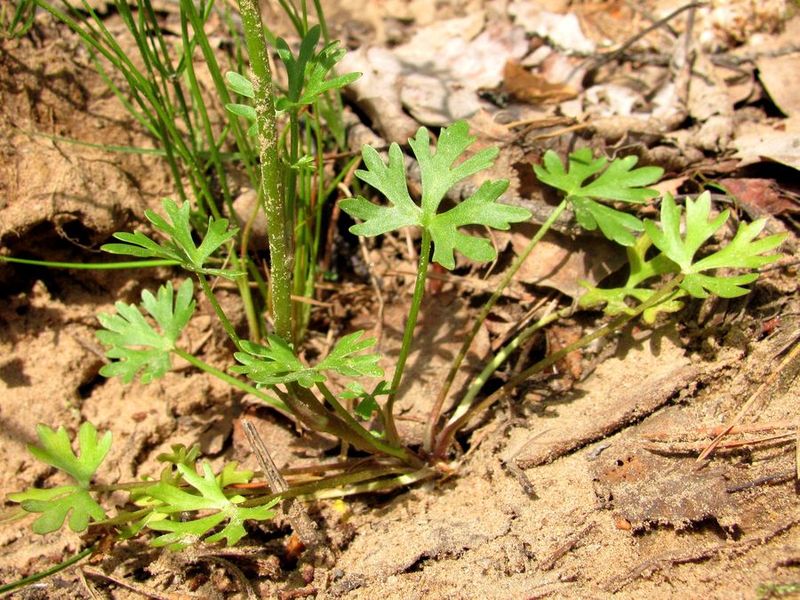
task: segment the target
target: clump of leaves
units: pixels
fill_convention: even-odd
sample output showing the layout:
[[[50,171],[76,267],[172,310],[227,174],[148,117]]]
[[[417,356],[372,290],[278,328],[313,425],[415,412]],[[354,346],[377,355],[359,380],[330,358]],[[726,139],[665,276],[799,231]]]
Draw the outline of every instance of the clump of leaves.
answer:
[[[285,94],[277,99],[276,108],[282,111],[297,111],[304,106],[312,104],[328,91],[344,88],[360,77],[360,73],[351,73],[330,77],[334,67],[344,56],[346,52],[337,41],[328,42],[319,52],[315,51],[320,39],[321,27],[317,25],[308,30],[301,43],[296,57],[293,53],[284,38],[277,38],[276,45],[278,56],[286,68],[288,84]],[[235,93],[251,100],[255,98],[254,86],[249,79],[235,72],[227,72],[226,77],[228,88]],[[247,134],[257,135],[256,112],[250,104],[230,103],[225,108],[231,113],[244,118],[251,124]]]
[[[76,532],[83,532],[91,521],[97,522],[105,519],[105,512],[91,495],[89,489],[93,477],[111,447],[112,436],[109,431],[99,438],[95,428],[90,422],[84,422],[78,431],[78,453],[73,451],[69,437],[63,426],[56,430],[40,424],[36,429],[40,446],[29,445],[28,450],[34,458],[63,472],[74,480],[74,484],[45,489],[31,488],[23,492],[9,494],[9,499],[20,504],[25,511],[42,514],[35,521],[32,528],[35,533],[46,534],[60,529],[69,514],[69,528]]]
[[[780,255],[766,253],[778,247],[786,234],[775,234],[756,240],[766,224],[765,218],[747,224],[741,222],[733,239],[716,252],[698,258],[698,253],[727,221],[730,215],[728,209],[711,219],[711,193],[705,192],[693,200],[687,197],[684,212],[675,202],[674,198],[668,194],[662,200],[660,225],[650,220],[644,222],[645,233],[628,249],[629,275],[625,284],[620,288],[604,289],[584,284],[589,290],[579,301],[585,307],[605,304],[605,313],[612,315],[624,313],[633,314],[636,308],[626,302],[630,298],[641,304],[646,301],[656,292],[651,287],[640,287],[644,282],[669,274],[681,276],[680,289],[662,302],[643,311],[643,319],[651,324],[660,312],[675,312],[682,307],[681,297],[705,298],[711,293],[727,298],[737,297],[750,292],[745,286],[755,281],[759,275],[752,270],[774,262]],[[721,269],[726,270],[736,269],[748,271],[737,275],[725,275],[714,272]],[[646,254],[652,245],[661,252],[646,260]],[[686,233],[681,233],[682,221]]]
[[[196,462],[200,453],[196,447],[189,450],[177,444],[172,453],[160,456],[160,460],[170,463],[158,482],[131,487],[131,501],[145,508],[146,515],[138,523],[130,524],[126,531],[127,536],[140,532],[145,527],[162,533],[151,542],[155,546],[164,546],[176,550],[202,540],[209,543],[225,540],[228,545],[236,544],[246,533],[243,522],[271,520],[275,514],[272,508],[278,500],[272,499],[258,506],[241,506],[246,499],[230,486],[250,483],[255,473],[237,469],[236,463],[227,463],[216,476],[207,460],[200,464],[202,475],[197,473]],[[100,436],[93,424],[84,422],[78,432],[78,453],[73,452],[69,436],[63,426],[56,431],[42,424],[36,428],[40,446],[29,445],[29,452],[38,460],[56,468],[74,480],[74,484],[45,489],[31,488],[23,492],[10,494],[9,499],[20,504],[24,511],[41,514],[32,525],[35,533],[44,534],[59,530],[69,515],[69,528],[76,532],[84,532],[91,523],[103,523],[106,519],[106,512],[92,495],[91,482],[98,468],[110,450],[112,439],[110,431]],[[123,524],[137,513],[121,513],[113,521]]]
[[[317,364],[310,367],[303,364],[296,355],[291,345],[277,335],[268,335],[268,344],[264,345],[243,341],[242,346],[245,351],[235,353],[235,358],[242,364],[231,368],[232,372],[246,374],[254,381],[263,385],[274,385],[295,382],[306,388],[310,388],[316,383],[327,381],[325,371],[334,371],[346,377],[358,377],[362,376],[377,377],[383,376],[383,369],[377,364],[381,356],[373,353],[359,354],[364,350],[373,346],[376,342],[375,338],[360,339],[364,332],[357,331],[339,339],[328,356]]]
[[[181,482],[174,482],[164,478],[157,484],[144,490],[142,496],[152,512],[147,516],[146,527],[164,533],[153,540],[152,544],[157,547],[165,546],[174,551],[203,540],[208,543],[225,540],[228,546],[235,544],[247,534],[243,524],[246,520],[263,521],[272,519],[276,513],[271,509],[279,500],[274,500],[262,506],[250,507],[241,506],[246,497],[225,490],[226,486],[249,483],[252,479],[253,471],[237,471],[235,463],[228,463],[220,475],[215,475],[209,463],[205,461],[201,462],[202,476],[197,473],[194,466],[180,462],[175,464]],[[205,516],[187,520],[186,513],[205,513]],[[224,522],[223,527],[215,533],[210,533]]]

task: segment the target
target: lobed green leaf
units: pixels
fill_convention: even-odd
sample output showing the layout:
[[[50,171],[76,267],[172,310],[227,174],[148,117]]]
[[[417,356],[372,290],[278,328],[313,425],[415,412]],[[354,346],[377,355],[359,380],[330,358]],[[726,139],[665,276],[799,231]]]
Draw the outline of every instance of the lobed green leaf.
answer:
[[[458,160],[475,140],[469,133],[467,122],[460,121],[441,131],[436,151],[432,152],[429,131],[422,126],[409,142],[420,166],[422,189],[421,205],[417,205],[410,196],[407,185],[404,156],[399,146],[393,143],[388,151],[388,162],[384,163],[377,151],[369,146],[363,148],[362,153],[366,169],[357,171],[356,176],[383,194],[389,202],[389,206],[377,205],[361,197],[341,201],[341,208],[351,216],[362,221],[349,229],[355,235],[374,236],[408,226],[417,226],[428,230],[434,245],[433,260],[451,270],[455,265],[454,252],[458,251],[474,261],[490,261],[496,256],[496,252],[488,240],[463,233],[460,228],[470,225],[481,225],[498,229],[508,229],[511,223],[527,220],[531,214],[525,209],[496,202],[508,185],[507,181],[486,182],[471,196],[450,210],[439,213],[438,209],[448,190],[459,181],[492,165],[498,153],[496,148],[485,149],[456,164]]]
[[[97,470],[109,451],[112,441],[111,432],[106,432],[102,437],[98,436],[96,428],[90,422],[84,422],[78,432],[78,453],[74,452],[68,435],[64,427],[54,430],[40,423],[36,429],[40,445],[28,445],[28,451],[38,460],[59,469],[75,480],[76,484],[47,489],[32,488],[23,492],[10,494],[8,499],[20,503],[25,512],[42,513],[33,526],[34,533],[45,534],[60,529],[69,515],[69,527],[76,532],[84,531],[91,521],[99,521],[105,518],[105,512],[88,492],[89,485]]]
[[[246,481],[253,475],[236,471],[235,466],[227,467],[219,477],[215,476],[208,461],[203,461],[202,466],[202,476],[187,464],[176,464],[177,469],[190,488],[185,489],[163,481],[147,489],[145,493],[161,503],[153,511],[167,517],[202,511],[211,511],[209,515],[196,519],[171,518],[151,519],[145,524],[149,529],[168,532],[152,541],[154,546],[164,546],[176,550],[203,540],[210,543],[225,539],[228,546],[234,545],[247,534],[243,524],[247,520],[269,520],[276,514],[271,508],[277,503],[277,499],[267,505],[256,507],[238,506],[246,500],[242,495],[227,495],[223,487],[231,483]],[[225,526],[215,534],[209,533],[223,522]]]
[[[161,377],[171,368],[170,356],[181,333],[193,314],[196,304],[193,298],[193,287],[191,279],[185,279],[175,295],[171,281],[160,287],[155,297],[147,290],[143,290],[141,305],[156,323],[157,328],[150,324],[136,306],[119,302],[115,304],[116,314],[99,314],[98,318],[103,328],[95,333],[98,340],[109,348],[105,355],[113,361],[101,368],[100,373],[107,377],[120,376],[124,382],[129,383],[140,373],[142,384]]]
[[[121,232],[115,233],[114,237],[126,243],[114,243],[102,245],[101,249],[110,253],[152,258],[161,258],[178,261],[184,269],[195,272],[230,278],[236,277],[238,273],[203,266],[210,257],[224,244],[236,236],[238,229],[230,226],[227,218],[209,218],[207,229],[199,246],[195,243],[190,218],[190,206],[188,202],[179,205],[170,199],[163,199],[162,206],[167,214],[168,220],[151,210],[145,211],[145,215],[152,225],[168,237],[162,244],[158,244],[141,232],[131,233]]]
[[[756,273],[748,273],[734,276],[708,275],[703,272],[719,269],[755,269],[771,263],[780,258],[777,254],[763,255],[778,247],[785,238],[785,234],[776,234],[756,240],[766,223],[763,219],[747,224],[741,223],[734,238],[719,250],[696,261],[695,256],[702,247],[722,227],[729,217],[729,210],[724,211],[711,219],[711,195],[706,191],[694,200],[686,198],[684,223],[685,233],[681,231],[681,211],[670,194],[666,195],[662,201],[660,226],[649,220],[645,220],[645,229],[655,246],[680,268],[685,277],[681,287],[694,297],[703,298],[711,293],[724,297],[734,297],[746,294],[749,290],[744,287],[758,278]]]
[[[632,233],[644,230],[641,221],[634,216],[599,202],[617,201],[631,203],[642,203],[659,195],[657,191],[644,187],[655,183],[663,174],[663,169],[654,166],[634,168],[638,160],[634,155],[614,160],[609,164],[606,158],[594,158],[589,148],[583,148],[569,154],[567,171],[556,153],[549,149],[543,156],[542,165],[534,165],[533,169],[540,181],[562,191],[575,212],[576,218],[580,225],[587,230],[599,229],[607,238],[624,246],[632,246],[636,240]]]
[[[374,345],[376,340],[372,338],[362,340],[363,331],[358,331],[341,338],[327,356],[315,366],[305,366],[295,355],[291,345],[277,335],[269,335],[266,346],[246,341],[242,343],[243,351],[235,353],[235,357],[241,364],[230,368],[233,373],[245,374],[257,383],[264,385],[274,385],[295,382],[304,387],[308,388],[319,382],[324,382],[327,378],[324,373],[328,371],[334,371],[346,376],[383,376],[383,370],[378,366],[379,354],[361,354],[362,351]]]

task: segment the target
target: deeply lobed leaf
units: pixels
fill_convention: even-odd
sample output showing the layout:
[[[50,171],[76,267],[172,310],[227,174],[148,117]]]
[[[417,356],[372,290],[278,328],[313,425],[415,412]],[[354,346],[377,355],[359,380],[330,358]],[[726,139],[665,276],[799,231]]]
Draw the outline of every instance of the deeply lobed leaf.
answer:
[[[542,164],[533,167],[538,179],[544,183],[562,191],[575,212],[576,219],[582,227],[588,230],[600,229],[607,238],[625,246],[633,246],[635,239],[633,232],[643,231],[643,225],[638,218],[597,201],[617,201],[631,203],[642,203],[658,195],[658,191],[645,187],[656,182],[663,174],[663,169],[654,166],[634,168],[638,161],[637,157],[630,156],[614,160],[609,164],[606,158],[594,158],[589,148],[583,148],[569,154],[567,171],[556,153],[550,149],[544,154]]]
[[[114,237],[125,243],[104,244],[101,249],[109,253],[135,256],[143,258],[159,258],[178,261],[185,270],[230,278],[236,277],[237,273],[219,269],[205,267],[205,263],[224,244],[236,236],[238,228],[229,226],[228,218],[209,218],[207,229],[199,246],[194,242],[190,217],[190,206],[188,202],[179,205],[170,199],[164,199],[162,206],[167,215],[168,220],[151,210],[145,211],[145,215],[152,225],[169,238],[160,245],[141,232],[130,233],[122,232],[115,233]]]
[[[321,95],[328,91],[345,87],[360,77],[360,73],[349,73],[329,78],[334,67],[345,55],[346,51],[339,47],[339,41],[328,42],[317,54],[315,50],[321,35],[321,27],[317,25],[310,28],[301,42],[298,53],[295,57],[285,39],[280,38],[276,39],[276,50],[287,71],[288,81],[286,96],[278,99],[276,106],[280,110],[296,110],[302,106],[314,103]]]
[[[237,352],[234,356],[241,364],[231,368],[232,372],[248,375],[252,380],[263,385],[274,385],[295,382],[307,388],[326,380],[325,371],[334,371],[346,376],[383,376],[383,370],[378,366],[379,354],[361,354],[362,351],[374,345],[375,338],[360,339],[364,331],[357,331],[340,339],[328,355],[315,366],[305,366],[295,355],[291,345],[277,335],[269,335],[266,346],[249,342],[242,342],[243,352]]]
[[[189,487],[185,489],[164,481],[146,489],[146,494],[161,503],[154,507],[154,512],[166,517],[201,511],[210,511],[209,515],[196,519],[182,519],[164,518],[147,520],[146,526],[154,530],[168,532],[152,541],[154,546],[165,546],[176,550],[201,540],[211,543],[225,539],[228,546],[234,545],[245,535],[244,522],[248,520],[269,520],[276,514],[271,508],[276,504],[277,500],[260,507],[244,507],[238,506],[246,500],[242,495],[227,495],[223,487],[232,483],[249,481],[252,474],[236,471],[235,466],[228,468],[219,476],[215,476],[208,461],[203,461],[202,466],[202,477],[189,465],[179,463],[175,466]],[[209,535],[212,530],[224,522],[224,527],[216,533]]]
[[[171,368],[170,355],[182,331],[194,312],[196,304],[193,298],[193,287],[191,279],[185,279],[174,296],[171,281],[160,287],[155,297],[147,290],[143,291],[141,305],[154,320],[158,327],[153,327],[144,317],[136,306],[119,302],[115,303],[117,314],[99,314],[98,319],[104,328],[96,332],[97,339],[109,348],[105,354],[114,361],[101,368],[100,373],[107,377],[119,376],[128,384],[140,373],[143,384],[161,377]]]
[[[69,437],[64,427],[54,430],[42,424],[36,426],[40,446],[29,445],[28,450],[35,458],[68,474],[77,484],[47,489],[32,488],[23,492],[10,494],[9,499],[20,504],[26,512],[41,513],[40,517],[34,522],[33,529],[35,533],[44,534],[60,529],[68,515],[70,528],[77,532],[85,531],[91,521],[99,521],[105,518],[105,512],[88,492],[89,485],[97,470],[109,451],[112,441],[111,432],[106,432],[102,437],[98,436],[96,428],[88,421],[81,425],[78,434],[78,453],[73,451]]]
[[[389,202],[389,206],[377,205],[362,197],[347,199],[341,202],[341,208],[351,216],[364,221],[351,227],[350,231],[357,235],[374,236],[408,226],[416,226],[427,229],[431,236],[434,247],[433,260],[451,270],[455,265],[454,252],[458,251],[475,261],[491,261],[497,253],[487,240],[464,233],[461,228],[468,225],[482,225],[499,229],[508,229],[511,223],[527,220],[531,214],[525,209],[498,203],[497,199],[507,187],[508,181],[485,182],[475,194],[448,211],[440,213],[438,209],[447,191],[459,181],[492,165],[497,154],[497,148],[485,149],[456,164],[476,138],[470,136],[467,122],[460,121],[441,131],[435,153],[431,150],[430,133],[423,126],[409,142],[420,166],[422,189],[421,206],[416,205],[408,191],[403,153],[397,144],[391,144],[388,155],[388,162],[384,163],[377,151],[367,145],[361,150],[366,169],[355,172],[359,178],[383,194]]]
[[[685,277],[681,287],[694,297],[703,298],[711,293],[724,297],[734,297],[746,294],[749,290],[745,286],[757,279],[758,274],[750,273],[733,276],[709,275],[704,272],[719,269],[755,269],[771,263],[780,258],[777,254],[763,255],[778,247],[785,238],[785,234],[776,234],[755,240],[767,223],[763,218],[748,224],[741,223],[733,239],[718,251],[698,260],[694,258],[704,244],[719,230],[729,217],[729,211],[724,211],[711,219],[711,198],[709,192],[705,192],[693,200],[687,197],[684,221],[685,233],[681,232],[681,210],[669,193],[662,200],[660,227],[650,220],[645,221],[645,229],[656,247],[678,266]]]

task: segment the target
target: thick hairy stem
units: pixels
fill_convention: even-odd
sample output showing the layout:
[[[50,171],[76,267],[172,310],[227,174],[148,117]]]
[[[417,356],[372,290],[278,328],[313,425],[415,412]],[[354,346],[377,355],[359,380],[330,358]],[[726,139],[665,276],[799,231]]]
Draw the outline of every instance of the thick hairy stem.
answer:
[[[292,340],[291,312],[291,293],[292,259],[290,241],[291,226],[286,221],[283,196],[281,192],[281,169],[279,160],[276,118],[272,78],[258,0],[239,0],[239,4],[251,68],[254,76],[255,106],[258,127],[261,176],[265,211],[267,222],[271,262],[270,277],[272,304],[272,315],[276,333],[286,340]]]

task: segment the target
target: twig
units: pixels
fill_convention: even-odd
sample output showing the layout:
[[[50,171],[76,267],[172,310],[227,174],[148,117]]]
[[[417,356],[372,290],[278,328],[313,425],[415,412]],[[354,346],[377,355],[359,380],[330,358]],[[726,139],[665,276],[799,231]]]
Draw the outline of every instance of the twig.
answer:
[[[592,523],[570,536],[550,554],[548,558],[543,561],[540,565],[541,570],[548,571],[552,569],[559,560],[576,547],[587,534],[595,528],[596,523]]]
[[[241,422],[243,430],[253,450],[273,493],[279,494],[287,491],[290,487],[280,473],[263,441],[253,425],[248,419],[243,418]],[[320,545],[321,539],[315,523],[311,520],[307,513],[298,500],[294,498],[286,498],[281,503],[281,507],[295,532],[306,547],[310,549]]]
[[[245,593],[248,600],[259,600],[259,596],[256,592],[251,583],[244,574],[241,569],[228,559],[211,554],[197,556],[195,560],[209,562],[214,562],[231,572],[238,581],[240,587]]]
[[[794,471],[789,471],[791,472],[781,474],[764,476],[746,483],[726,488],[726,493],[735,493],[761,486],[762,485],[775,485],[792,481],[796,475]]]
[[[789,530],[798,523],[800,519],[795,518],[786,521],[769,533],[740,542],[709,547],[698,551],[686,554],[673,554],[647,560],[641,563],[621,578],[615,577],[603,587],[610,593],[616,593],[637,579],[649,576],[659,571],[676,565],[706,561],[720,555],[733,555],[746,553],[756,547],[764,544]]]
[[[641,437],[647,441],[656,442],[668,442],[689,441],[697,439],[699,437],[714,437],[727,430],[726,425],[721,426],[707,427],[701,427],[682,433],[672,434],[674,433],[657,432],[645,434]],[[794,430],[798,428],[798,423],[793,421],[781,421],[777,422],[757,423],[752,424],[736,426],[730,429],[729,434],[750,433],[757,433],[767,431],[773,431],[777,429],[787,429]]]
[[[82,568],[83,573],[87,576],[112,582],[112,583],[147,598],[151,598],[157,600],[172,600],[199,599],[199,596],[188,594],[164,594],[140,584],[128,581],[122,578],[113,576],[105,573],[99,569],[87,566]]]
[[[676,17],[687,10],[694,9],[699,7],[706,6],[707,2],[692,2],[678,8],[669,14],[633,36],[616,49],[600,56],[593,57],[576,66],[565,80],[569,82],[576,73],[584,69],[591,70],[596,69],[613,60],[617,57],[622,54],[635,43],[651,32],[663,26]]]
[[[765,437],[736,440],[732,440],[727,442],[721,442],[715,447],[718,449],[732,449],[761,444],[779,445],[787,442],[791,442],[795,440],[795,432],[785,434],[779,434]],[[692,453],[703,450],[707,447],[705,443],[701,442],[669,442],[665,443],[646,443],[641,446],[648,451],[659,453],[670,453],[679,454]]]
[[[706,460],[714,451],[721,442],[742,419],[747,412],[764,391],[773,385],[778,377],[782,374],[785,368],[796,358],[800,355],[800,343],[792,342],[796,344],[787,354],[777,367],[754,392],[748,399],[739,411],[724,430],[718,435],[698,457],[696,461],[699,463]]]

